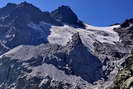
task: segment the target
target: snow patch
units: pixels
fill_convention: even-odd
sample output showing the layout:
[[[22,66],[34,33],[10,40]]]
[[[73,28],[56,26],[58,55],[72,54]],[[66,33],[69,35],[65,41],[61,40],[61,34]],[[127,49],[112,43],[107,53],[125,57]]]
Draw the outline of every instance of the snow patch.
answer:
[[[92,35],[93,33],[96,38],[96,40],[100,41],[102,43],[107,43],[114,44],[116,42],[120,41],[120,39],[118,33],[113,30],[115,28],[121,27],[119,26],[121,25],[117,25],[106,27],[97,27],[89,25],[86,24],[86,29],[90,32],[91,30]],[[100,34],[101,31],[103,34]]]
[[[65,25],[63,27],[59,26],[52,26],[50,30],[51,32],[51,33],[48,37],[48,41],[53,44],[66,45],[68,41],[69,42],[71,39],[73,34],[77,32],[75,29],[75,28]]]

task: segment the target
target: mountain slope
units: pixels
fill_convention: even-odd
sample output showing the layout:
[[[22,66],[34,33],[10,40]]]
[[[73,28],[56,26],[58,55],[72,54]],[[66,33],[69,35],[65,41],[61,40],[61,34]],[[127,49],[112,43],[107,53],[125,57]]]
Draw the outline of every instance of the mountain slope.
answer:
[[[120,25],[116,25],[105,27],[96,27],[82,22],[71,9],[70,7],[66,6],[62,6],[51,12],[43,12],[38,8],[26,2],[18,4],[14,4],[10,3],[6,6],[0,9],[0,70],[0,89],[105,89],[109,87],[113,84],[113,80],[121,68],[124,68],[124,63],[125,63],[130,52],[132,48],[132,39],[133,35],[132,33],[133,23],[132,19],[127,20]]]
[[[6,86],[5,88],[13,86],[13,83],[17,84],[14,86],[18,87],[16,86],[20,87],[19,83],[18,83],[21,77],[25,76],[27,77],[34,76],[38,78],[40,80],[37,82],[41,84],[42,79],[46,77],[47,74],[52,80],[57,81],[62,81],[67,83],[70,84],[72,83],[72,85],[70,86],[74,87],[76,82],[76,87],[81,87],[81,89],[82,89],[86,88],[81,86],[83,85],[77,85],[76,81],[77,82],[80,83],[84,83],[88,85],[88,83],[86,83],[86,81],[91,83],[92,82],[96,81],[103,77],[102,68],[101,62],[96,57],[89,53],[82,43],[82,42],[77,32],[72,38],[72,41],[70,42],[65,46],[52,45],[48,44],[44,44],[37,46],[19,46],[4,54],[0,57],[1,63],[0,69],[4,70],[6,70],[0,73],[1,77],[0,76],[1,82],[1,84],[4,82],[2,81],[9,82]],[[24,81],[24,83],[23,87],[26,87],[25,83],[28,81]],[[6,85],[2,85],[0,88],[1,88]],[[8,79],[5,78],[9,75]],[[23,68],[18,70],[17,71],[18,68]],[[40,73],[39,75],[35,75],[38,73]],[[32,86],[28,88],[32,88],[34,86]],[[13,77],[13,74],[15,78],[11,78]],[[79,78],[77,77],[78,75],[79,77]],[[7,65],[8,62],[8,67]],[[41,76],[42,78],[39,77]]]

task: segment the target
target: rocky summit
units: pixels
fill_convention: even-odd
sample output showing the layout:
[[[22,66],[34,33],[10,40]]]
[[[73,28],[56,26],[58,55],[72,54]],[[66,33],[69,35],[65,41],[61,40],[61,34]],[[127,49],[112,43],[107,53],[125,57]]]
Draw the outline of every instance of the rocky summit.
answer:
[[[21,4],[8,3],[7,5],[0,9],[0,89],[133,89],[133,71],[132,67],[133,63],[132,61],[133,49],[133,19],[128,19],[120,24],[116,24],[105,27],[98,27],[90,25],[80,20],[76,14],[72,10],[69,6],[61,6],[54,10],[50,12],[46,11],[42,11],[38,8],[31,4],[26,2],[19,3]]]

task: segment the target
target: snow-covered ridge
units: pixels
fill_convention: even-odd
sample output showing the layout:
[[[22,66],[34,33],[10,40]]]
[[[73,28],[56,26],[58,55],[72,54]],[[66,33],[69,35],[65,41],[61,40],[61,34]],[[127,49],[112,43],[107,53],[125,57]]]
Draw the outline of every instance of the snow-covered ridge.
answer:
[[[86,24],[85,23],[86,29],[88,29],[99,30],[100,29],[106,31],[108,30],[106,29],[110,30],[114,30],[112,29],[116,28],[120,27],[120,25],[116,25],[104,27],[99,27]]]
[[[46,30],[50,31],[50,32],[47,37],[47,41],[48,39],[49,43],[54,44],[65,45],[71,40],[72,36],[74,33],[79,32],[79,34],[83,42],[86,46],[90,48],[90,50],[94,48],[93,45],[94,42],[98,41],[102,43],[116,44],[114,43],[120,41],[119,38],[119,37],[118,33],[113,30],[114,28],[118,28],[119,26],[120,25],[116,25],[107,27],[98,27],[86,24],[85,23],[86,28],[85,29],[79,28],[75,28],[71,26],[68,25],[60,26],[49,25],[50,26],[49,28],[45,28],[47,27],[49,26],[47,25],[49,24],[44,24],[44,22],[39,23],[41,24],[32,24],[34,23],[27,25],[32,28],[40,31],[43,36],[42,32],[45,32]],[[44,27],[46,27],[44,28],[46,29],[40,27],[40,26]],[[46,34],[47,33],[43,34],[46,35]],[[45,35],[44,37],[46,37]]]

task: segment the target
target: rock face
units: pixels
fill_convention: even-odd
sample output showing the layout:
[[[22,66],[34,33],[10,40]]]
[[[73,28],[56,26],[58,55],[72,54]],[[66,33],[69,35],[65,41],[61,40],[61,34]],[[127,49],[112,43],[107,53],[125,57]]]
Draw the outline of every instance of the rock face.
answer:
[[[57,21],[51,16],[49,12],[43,12],[39,9],[33,6],[33,5],[26,2],[24,2],[18,5],[10,3],[6,6],[0,9],[0,35],[1,33],[0,40],[0,44],[5,46],[6,47],[10,49],[15,47],[21,44],[25,44],[36,45],[42,43],[47,43],[47,37],[49,34],[49,30],[48,30],[51,26],[48,24],[58,25],[62,25],[61,23]],[[33,23],[40,23],[41,23],[41,27],[40,25],[40,29],[44,29],[42,30],[34,30],[27,25]],[[2,48],[4,49],[0,49],[1,52],[4,52],[8,49]],[[43,22],[42,24],[41,22]]]
[[[48,87],[53,87],[52,89],[65,89],[63,87],[67,86],[66,87],[74,89],[75,85],[81,89],[87,88],[81,85],[83,82],[87,86],[86,81],[91,83],[98,80],[103,77],[102,69],[102,65],[99,59],[88,52],[87,48],[83,45],[78,33],[75,33],[73,37],[72,42],[70,42],[65,46],[52,45],[48,44],[44,44],[37,46],[20,46],[2,55],[0,61],[1,59],[1,64],[0,69],[4,72],[0,72],[0,85],[1,85],[0,89],[4,88],[5,89],[10,89],[14,87],[15,85],[15,89],[24,89],[22,88],[29,89],[39,89],[44,89],[45,86],[46,88],[47,89],[51,89],[51,88]],[[78,79],[77,75],[78,76],[80,77]],[[79,82],[80,85],[78,85]],[[73,84],[74,83],[75,83],[77,84]]]
[[[111,89],[127,89],[132,86],[132,55],[129,59],[128,57],[133,45],[132,39],[133,35],[132,28],[133,30],[133,20],[131,19],[127,20],[123,23],[119,25],[114,25],[107,27],[97,27],[86,24],[79,20],[75,13],[67,6],[62,6],[51,12],[43,12],[38,8],[26,2],[18,4],[9,3],[4,7],[0,9],[0,89],[106,89],[112,87]]]
[[[66,24],[73,25],[75,25],[79,27],[84,27],[84,24],[80,21],[76,15],[71,9],[70,7],[66,6],[62,5],[64,6],[62,6],[55,10],[51,12],[51,14],[57,21],[62,22]]]
[[[58,9],[52,12],[53,13],[47,12],[43,12],[38,8],[34,6],[33,5],[26,2],[24,2],[17,5],[12,3],[7,4],[6,6],[0,9],[0,29],[2,29],[1,32],[0,43],[4,45],[10,49],[22,44],[37,45],[41,43],[46,43],[48,42],[47,38],[50,33],[51,24],[53,26],[63,26],[64,22],[65,23],[71,24],[76,27],[77,26],[81,27],[80,24],[82,24],[82,22],[81,21],[79,25],[79,22],[79,21],[77,17],[71,9],[65,6],[60,7],[60,8],[58,11]],[[57,17],[61,17],[63,19],[59,21],[55,18]],[[54,13],[58,12],[59,11],[59,16],[54,15]],[[35,24],[39,24],[41,26],[37,27],[35,26]],[[65,10],[66,14],[66,15],[62,15],[62,12],[63,14]],[[1,49],[0,51],[3,52],[5,52],[5,50]],[[70,20],[69,19],[73,21],[67,21],[65,20]],[[69,15],[70,13],[70,16],[67,15]],[[61,16],[60,14],[61,12]],[[30,27],[29,25],[30,23]],[[63,17],[64,16],[66,17]]]
[[[133,87],[132,82],[133,84],[133,60],[132,62],[133,58],[133,54],[130,54],[129,56],[124,63],[124,68],[118,72],[117,76],[116,77],[112,86],[113,87],[108,88],[111,89],[132,89]]]
[[[74,12],[69,8],[71,7],[66,6],[62,6],[57,9],[53,11],[52,10],[52,15],[53,17],[61,22],[64,22],[69,24],[73,24],[77,23],[78,19],[78,18]]]

